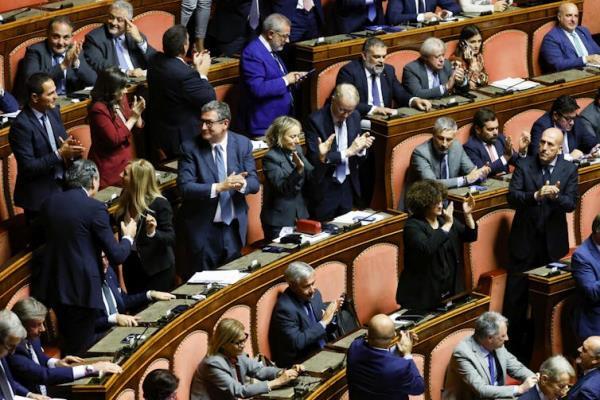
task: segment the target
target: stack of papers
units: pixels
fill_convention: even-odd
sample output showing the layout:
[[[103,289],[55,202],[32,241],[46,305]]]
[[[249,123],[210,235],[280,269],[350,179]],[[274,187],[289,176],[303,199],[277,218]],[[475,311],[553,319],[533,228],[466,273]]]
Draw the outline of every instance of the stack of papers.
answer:
[[[540,85],[538,83],[521,78],[510,78],[510,77],[502,80],[496,81],[491,83],[491,87],[492,86],[505,90],[519,91],[533,88]]]
[[[252,146],[254,151],[261,149],[265,149],[268,148],[268,144],[261,140],[251,140]]]
[[[245,277],[249,273],[244,273],[237,270],[215,270],[213,271],[203,271],[195,273],[188,281],[188,283],[198,284],[203,283],[215,283],[223,285],[228,285],[233,284]]]
[[[359,221],[364,225],[384,219],[384,215],[379,214],[374,212],[364,211],[352,211],[337,217],[332,221],[333,223],[348,224],[352,224]]]

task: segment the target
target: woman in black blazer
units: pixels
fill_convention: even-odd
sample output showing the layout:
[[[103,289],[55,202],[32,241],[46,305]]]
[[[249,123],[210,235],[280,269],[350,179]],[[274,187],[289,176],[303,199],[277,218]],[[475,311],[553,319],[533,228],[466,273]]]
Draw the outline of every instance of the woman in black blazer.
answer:
[[[294,226],[297,219],[308,218],[308,213],[302,191],[308,179],[318,181],[321,169],[312,165],[305,156],[299,143],[302,127],[299,121],[287,116],[282,116],[275,119],[266,132],[266,139],[270,149],[263,159],[263,169],[265,177],[263,202],[261,214],[261,220],[265,238],[268,242],[278,237],[282,228],[288,226]],[[328,140],[320,144],[319,150],[322,161],[329,150],[335,135],[331,135]]]
[[[464,242],[474,242],[477,238],[477,227],[471,213],[476,202],[471,195],[463,204],[465,224],[453,218],[453,202],[444,210],[443,203],[447,195],[447,190],[444,185],[434,180],[423,180],[413,184],[407,192],[406,205],[411,214],[406,223],[403,234],[404,242],[404,269],[400,277],[396,297],[397,303],[406,308],[421,310],[430,310],[440,306],[443,300],[463,290],[465,285],[463,270],[460,262]]]
[[[158,188],[155,171],[151,163],[143,159],[137,159],[128,164],[123,173],[123,190],[119,198],[116,214],[119,221],[127,221],[131,218],[136,220],[138,228],[131,253],[123,265],[123,270],[127,289],[130,294],[151,290],[168,292],[173,289],[175,274],[175,259],[174,254],[175,234],[172,222],[172,209],[168,200],[162,196]]]

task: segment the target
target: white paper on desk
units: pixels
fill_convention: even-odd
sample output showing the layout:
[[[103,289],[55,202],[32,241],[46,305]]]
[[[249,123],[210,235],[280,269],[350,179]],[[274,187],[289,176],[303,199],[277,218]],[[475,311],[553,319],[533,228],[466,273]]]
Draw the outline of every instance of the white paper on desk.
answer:
[[[517,91],[530,89],[540,85],[538,83],[520,78],[510,78],[510,77],[498,81],[492,82],[490,85],[501,89]]]
[[[209,271],[205,271],[197,272],[188,280],[188,283],[196,284],[203,283],[217,283],[226,285],[235,283],[247,275],[249,273],[244,273],[237,270],[213,270]]]
[[[586,67],[589,67],[600,68],[600,64],[588,63],[586,63]]]
[[[22,110],[17,110],[17,111],[9,113],[4,113],[0,114],[1,117],[10,118],[16,118],[21,111]]]
[[[361,221],[361,225],[366,225],[383,219],[385,217],[382,215],[374,214],[373,212],[363,211],[351,211],[335,218],[332,222],[337,223],[350,224],[354,223],[358,220],[361,220],[365,218],[370,220],[369,221],[365,220]]]
[[[320,241],[325,239],[330,236],[331,236],[331,234],[327,232],[323,232],[313,235],[306,234],[297,232],[289,232],[292,233],[297,233],[301,235],[301,243],[303,243],[307,242],[312,245],[313,244]],[[280,243],[281,239],[281,237],[285,236],[282,229],[282,231],[281,236],[273,240],[274,243]]]
[[[257,150],[262,149],[268,148],[268,146],[264,141],[260,140],[251,140],[252,144],[253,151]]]

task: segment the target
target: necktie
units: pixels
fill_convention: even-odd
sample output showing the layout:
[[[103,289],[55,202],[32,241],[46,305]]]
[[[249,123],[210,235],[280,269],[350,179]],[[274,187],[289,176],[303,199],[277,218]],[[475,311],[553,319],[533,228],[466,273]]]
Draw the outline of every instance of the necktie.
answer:
[[[381,106],[382,104],[381,98],[378,85],[377,84],[377,77],[376,73],[371,75],[372,81],[372,91],[373,105],[376,106]]]
[[[48,139],[50,143],[52,149],[55,153],[57,150],[57,146],[56,139],[53,132],[49,119],[46,114],[43,114],[40,118],[42,125],[44,128],[47,134]]]
[[[29,341],[26,342],[26,347],[30,354],[32,360],[38,365],[40,365],[39,359],[33,348],[33,347]],[[41,394],[43,395],[47,395],[47,390],[45,386],[43,385],[39,385],[38,387]]]
[[[343,122],[337,123],[338,129],[337,136],[338,152],[343,153],[347,148],[347,132],[344,128]],[[346,167],[347,159],[346,162],[341,162],[337,165],[336,170],[335,176],[339,183],[343,183],[346,178]]]
[[[449,179],[448,168],[447,164],[448,156],[449,155],[445,154],[444,155],[442,158],[440,165],[440,171],[441,171],[440,175],[440,179]]]
[[[64,95],[66,92],[65,71],[62,71],[61,78],[56,81],[57,90],[57,94],[62,95]],[[64,57],[63,55],[58,54],[54,54],[52,58],[53,58],[53,66],[59,65],[63,61]]]
[[[495,147],[494,144],[487,144],[486,146],[490,160],[492,163],[499,159],[499,157],[498,155]]]
[[[569,138],[570,136],[569,132],[567,132],[563,131],[564,137],[562,148],[563,155],[567,155],[570,154]]]
[[[542,170],[543,178],[543,183],[545,186],[546,182],[550,182],[551,172],[550,173],[550,169],[547,165],[545,168],[544,166]]]
[[[440,82],[439,75],[437,72],[433,72],[433,77],[432,82],[430,88],[431,89],[436,88],[440,86]]]
[[[577,34],[574,30],[573,32],[570,33],[571,37],[572,37],[576,52],[578,56],[579,57],[583,57],[585,54],[584,50]]]
[[[273,57],[278,64],[280,69],[282,72],[282,73],[286,74],[286,72],[285,68],[278,55],[277,55],[275,51],[271,52],[271,53]]]
[[[259,0],[252,0],[250,11],[248,19],[250,27],[254,30],[256,30],[259,24],[260,11],[259,6]]]
[[[2,394],[4,398],[4,400],[12,400],[14,399],[14,395],[7,378],[6,373],[4,369],[4,365],[0,362],[0,391]]]
[[[102,285],[102,290],[107,303],[109,316],[117,313],[117,308],[114,302],[113,296],[109,287],[106,281],[104,281]]]
[[[369,21],[374,22],[376,18],[377,13],[376,11],[376,7],[374,2],[372,2],[372,3],[368,5],[368,17]]]
[[[418,12],[416,13],[420,14],[424,13],[426,9],[424,4],[424,0],[417,0],[418,4]]]
[[[494,354],[493,352],[489,352],[487,356],[488,362],[488,366],[490,374],[490,384],[495,386],[496,384],[497,386],[497,379],[496,366]]]
[[[313,8],[314,5],[312,0],[303,0],[303,4],[304,10],[308,12],[309,11]]]
[[[318,323],[318,320],[315,314],[311,304],[310,302],[306,302],[305,305],[305,310],[308,315],[310,321],[314,324]],[[320,338],[318,341],[318,344],[320,348],[324,348],[324,347],[326,343],[324,339]]]
[[[231,193],[228,191],[224,191],[219,193],[219,202],[221,214],[221,219],[226,225],[230,225],[233,219],[233,215]],[[222,151],[222,148],[220,144],[215,145],[215,161],[217,168],[217,172],[220,182],[222,182],[227,178],[226,167]]]
[[[124,37],[122,36],[114,39],[115,41],[115,45],[119,66],[119,68],[123,70],[129,70],[129,66],[127,62],[124,54],[125,52],[123,44]]]

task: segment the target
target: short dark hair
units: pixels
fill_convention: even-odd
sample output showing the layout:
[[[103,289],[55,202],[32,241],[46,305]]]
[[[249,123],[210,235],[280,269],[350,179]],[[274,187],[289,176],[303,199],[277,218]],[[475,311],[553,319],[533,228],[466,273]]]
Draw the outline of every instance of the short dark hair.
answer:
[[[28,99],[31,99],[32,94],[41,95],[43,92],[43,84],[52,79],[49,74],[42,72],[38,72],[33,74],[27,79],[26,84]]]
[[[186,27],[180,24],[170,27],[164,34],[162,40],[163,46],[163,50],[166,55],[170,57],[175,57],[183,53],[184,51],[185,42],[188,40],[187,31]]]
[[[441,183],[435,180],[427,179],[416,182],[409,188],[406,197],[406,205],[411,214],[420,218],[424,216],[426,209],[446,199],[447,195],[447,188]]]
[[[144,394],[144,400],[165,400],[177,389],[179,382],[179,378],[166,369],[157,369],[150,372],[143,381],[142,387]]]
[[[475,136],[476,132],[475,128],[483,129],[486,122],[493,121],[497,119],[495,112],[489,108],[484,107],[478,110],[474,115],[473,120],[473,124],[471,130],[471,135]]]
[[[553,103],[550,112],[552,116],[555,112],[563,115],[577,111],[579,109],[579,105],[577,103],[574,98],[568,95],[560,95]]]
[[[376,37],[370,37],[364,42],[362,50],[363,53],[367,53],[368,50],[374,47],[383,47],[387,48],[387,45],[380,39]]]
[[[96,165],[93,161],[85,159],[78,159],[72,163],[72,165],[66,170],[65,177],[66,185],[70,188],[77,188],[82,187],[87,190],[93,188],[93,179],[99,179],[99,173]]]
[[[57,23],[64,24],[68,25],[73,31],[74,27],[74,26],[72,22],[69,17],[65,15],[60,15],[62,16],[57,16],[52,18],[49,23],[47,29],[47,33],[50,33],[51,30],[53,25]]]

